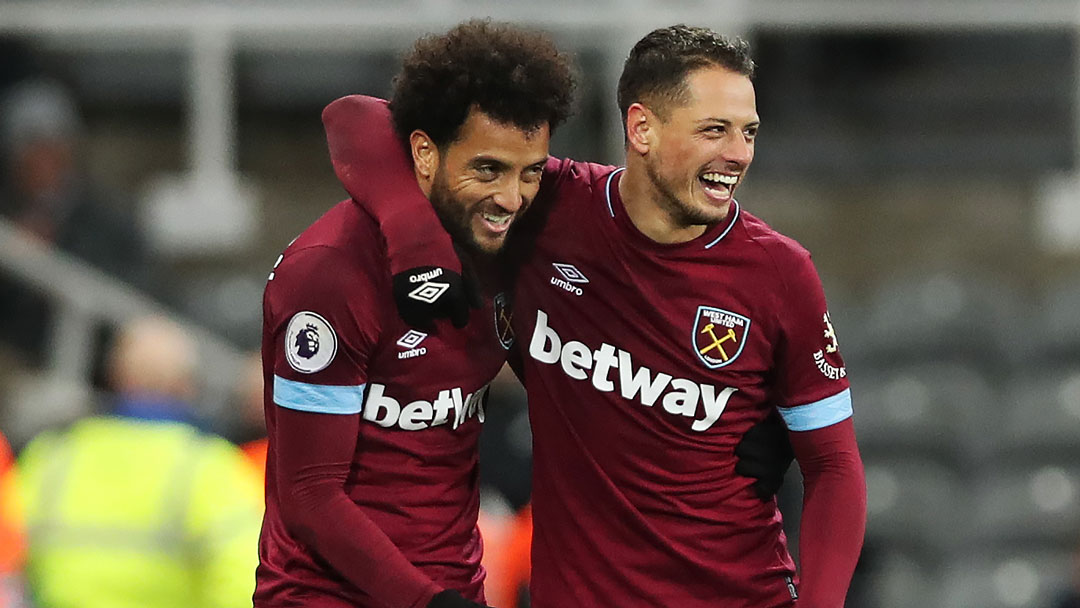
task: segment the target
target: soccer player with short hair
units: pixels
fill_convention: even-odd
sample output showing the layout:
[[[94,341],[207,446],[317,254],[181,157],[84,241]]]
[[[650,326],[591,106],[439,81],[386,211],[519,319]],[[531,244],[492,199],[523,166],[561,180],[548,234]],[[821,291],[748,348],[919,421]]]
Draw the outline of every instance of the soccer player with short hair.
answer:
[[[542,188],[529,213],[515,226],[504,258],[515,268],[511,312],[528,396],[534,443],[532,605],[540,608],[657,606],[751,608],[791,606],[825,608],[841,607],[863,540],[866,500],[864,476],[854,434],[849,386],[819,278],[806,250],[742,208],[733,196],[752,162],[759,123],[748,46],[705,29],[678,25],[656,30],[634,45],[619,82],[619,105],[625,121],[627,149],[626,169],[552,158],[545,167]],[[759,500],[751,480],[739,475],[737,442],[751,427],[779,411],[806,480],[800,544],[801,582],[796,580],[775,500]],[[351,191],[362,191],[375,214],[411,213],[413,232],[435,225],[415,187],[411,198],[384,196],[380,189],[404,180],[408,167],[375,136],[349,160],[357,174],[378,167],[380,181],[344,180]],[[375,101],[357,107],[356,122],[373,134],[387,118]],[[413,238],[406,234],[387,233],[388,240]]]
[[[483,605],[482,543],[476,526],[478,511],[477,444],[488,386],[505,361],[506,351],[498,333],[489,283],[474,287],[488,296],[479,310],[464,309],[467,328],[442,327],[437,334],[413,330],[398,317],[384,240],[375,221],[352,199],[334,206],[288,246],[269,275],[264,297],[263,360],[268,445],[266,512],[260,541],[255,607],[451,608]],[[413,155],[416,169],[409,186],[420,188],[461,249],[464,261],[483,266],[501,246],[508,227],[537,193],[552,130],[568,116],[573,86],[569,62],[544,35],[486,22],[469,22],[417,42],[397,79],[393,115]],[[440,268],[412,276],[404,296],[435,303],[448,287],[449,272]]]

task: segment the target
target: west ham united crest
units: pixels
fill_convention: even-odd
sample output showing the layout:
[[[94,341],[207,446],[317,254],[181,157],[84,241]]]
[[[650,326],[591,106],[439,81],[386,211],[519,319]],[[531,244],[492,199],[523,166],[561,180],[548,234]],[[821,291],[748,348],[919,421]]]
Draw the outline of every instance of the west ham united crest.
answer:
[[[511,325],[512,314],[509,299],[504,292],[500,292],[494,297],[493,302],[495,330],[501,345],[508,350],[514,343],[514,334]]]
[[[699,359],[710,369],[716,369],[729,365],[741,354],[752,321],[748,317],[722,309],[705,306],[699,306],[693,331],[692,344]]]
[[[292,368],[299,372],[308,374],[320,371],[328,366],[336,354],[337,346],[336,334],[328,322],[321,316],[313,312],[305,311],[294,314],[287,327],[284,346],[287,360]]]

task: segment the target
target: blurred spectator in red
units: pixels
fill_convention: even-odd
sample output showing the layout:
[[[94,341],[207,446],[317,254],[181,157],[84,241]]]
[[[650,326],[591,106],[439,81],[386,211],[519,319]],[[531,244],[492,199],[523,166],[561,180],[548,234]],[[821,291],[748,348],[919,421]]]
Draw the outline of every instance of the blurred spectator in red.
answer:
[[[264,414],[263,389],[264,382],[260,352],[253,352],[245,361],[242,368],[236,395],[239,409],[239,428],[236,433],[236,438],[243,451],[260,472],[260,479],[265,476],[268,442]]]
[[[24,557],[24,541],[14,499],[14,477],[12,473],[14,461],[10,448],[4,436],[0,432],[0,608],[15,608],[21,605],[21,570]]]
[[[531,515],[528,506],[531,487],[531,439],[524,391],[508,367],[504,367],[491,385],[483,430],[480,440],[481,507],[479,521],[484,543],[483,564],[488,574],[485,584],[485,593],[489,604],[503,608],[523,608],[522,598],[527,598],[530,569]]]
[[[518,512],[505,519],[494,519],[487,513],[481,512],[480,524],[485,544],[484,565],[489,574],[485,584],[486,595],[490,604],[504,608],[528,608],[528,603],[531,560],[532,519],[530,506],[527,505]]]

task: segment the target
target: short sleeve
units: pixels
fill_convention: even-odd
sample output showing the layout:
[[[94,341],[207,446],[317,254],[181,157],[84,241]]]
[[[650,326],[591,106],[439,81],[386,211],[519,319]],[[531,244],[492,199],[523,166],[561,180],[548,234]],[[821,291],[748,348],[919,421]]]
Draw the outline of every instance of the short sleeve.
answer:
[[[785,289],[780,303],[779,324],[781,333],[778,350],[777,390],[781,415],[791,431],[808,431],[826,427],[846,419],[852,415],[851,397],[846,368],[839,350],[839,343],[829,315],[821,282],[807,252],[800,250],[793,256],[790,266],[784,270]]]
[[[264,338],[273,350],[273,401],[279,406],[302,411],[333,414],[354,414],[360,411],[367,379],[368,362],[379,335],[378,311],[374,304],[376,288],[371,278],[334,247],[316,246],[285,253],[268,281],[264,298]]]

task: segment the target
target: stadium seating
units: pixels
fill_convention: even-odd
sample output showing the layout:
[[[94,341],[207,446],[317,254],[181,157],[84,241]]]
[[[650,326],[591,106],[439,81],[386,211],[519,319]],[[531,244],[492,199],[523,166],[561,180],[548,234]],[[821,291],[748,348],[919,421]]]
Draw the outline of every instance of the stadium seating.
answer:
[[[1065,361],[1080,362],[1080,275],[1056,283],[1042,294],[1040,303],[1032,317],[1034,322],[1031,339],[1033,350],[1031,358],[1036,363],[1044,361]]]
[[[868,515],[867,536],[877,539],[889,548],[920,556],[926,561],[940,558],[965,542],[970,534],[965,518],[968,507],[968,498],[963,478],[948,468],[932,461],[912,458],[877,459],[864,460],[868,495]]]
[[[1035,608],[1052,606],[1051,600],[1067,587],[1069,579],[1070,556],[1067,552],[1039,550],[1020,550],[1003,548],[988,554],[969,554],[958,558],[944,568],[942,573],[944,581],[940,606],[950,608],[1011,608],[1030,607]]]
[[[922,608],[945,606],[940,600],[939,561],[925,558],[887,547],[880,555],[874,554],[868,571],[862,574],[865,578],[859,582],[860,588],[866,589],[868,598],[856,606],[872,606],[876,608]],[[847,605],[853,605],[850,598]]]
[[[1060,364],[1055,365],[1047,364],[1038,369],[1029,369],[1014,374],[1004,394],[1004,416],[994,443],[995,453],[1014,462],[1020,460],[1043,461],[1056,461],[1062,464],[1080,463],[1080,365]]]
[[[995,372],[1008,367],[1019,353],[1015,345],[1023,340],[1027,327],[1015,320],[1023,317],[1016,293],[1000,282],[984,281],[955,274],[938,274],[897,280],[883,284],[872,297],[865,323],[865,340],[859,342],[871,346],[857,355],[866,362],[887,365],[899,362],[932,361],[965,361]]]
[[[973,458],[986,450],[986,427],[999,411],[998,393],[978,368],[965,363],[925,363],[899,364],[863,370],[851,377],[855,413],[854,418],[862,453],[869,458],[880,455],[899,457],[910,454],[932,459],[961,471],[968,468]]]
[[[1055,462],[1013,464],[1008,461],[997,460],[988,462],[984,470],[976,478],[972,488],[970,513],[974,542],[983,545],[1002,543],[1039,543],[1057,546],[1064,551],[1076,545],[1080,522],[1080,463],[1074,462],[1066,464]]]
[[[1028,462],[1016,464],[1008,460],[994,460],[988,462],[978,474],[973,484],[967,514],[971,524],[971,541],[977,545],[988,547],[1001,544],[1020,545],[1035,545],[1059,549],[1063,552],[1075,547],[1080,530],[1080,463],[1073,462],[1065,464],[1051,461],[1038,464]]]

